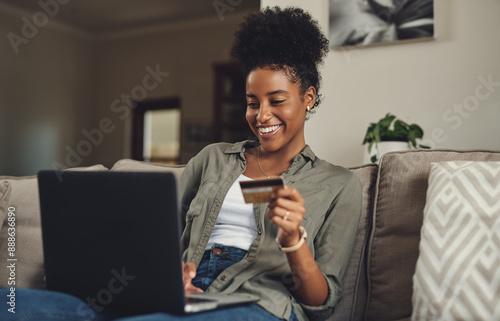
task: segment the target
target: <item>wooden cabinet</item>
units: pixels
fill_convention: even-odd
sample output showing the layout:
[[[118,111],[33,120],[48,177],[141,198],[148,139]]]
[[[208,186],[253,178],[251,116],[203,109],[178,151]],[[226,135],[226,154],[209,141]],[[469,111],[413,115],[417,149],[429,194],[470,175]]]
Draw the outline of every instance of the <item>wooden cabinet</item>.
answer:
[[[214,135],[215,141],[222,141],[231,143],[249,139],[255,138],[248,125],[245,118],[246,109],[245,90],[245,79],[242,73],[242,69],[238,63],[231,62],[229,63],[219,63],[214,65]]]

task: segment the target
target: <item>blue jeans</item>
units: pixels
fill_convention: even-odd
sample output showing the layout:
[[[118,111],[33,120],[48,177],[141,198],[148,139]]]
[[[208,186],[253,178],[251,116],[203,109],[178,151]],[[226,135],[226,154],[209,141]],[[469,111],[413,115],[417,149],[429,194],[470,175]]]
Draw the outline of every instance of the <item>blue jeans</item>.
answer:
[[[83,301],[78,298],[68,294],[45,290],[22,288],[15,288],[15,307],[4,303],[6,298],[11,294],[10,288],[0,288],[0,295],[1,300],[0,311],[0,320],[23,320],[52,321],[56,320],[79,321],[102,321],[109,320],[107,316],[96,312]]]
[[[253,304],[222,309],[188,315],[176,315],[165,313],[154,313],[145,315],[131,316],[120,316],[116,311],[105,314],[93,310],[83,301],[73,296],[63,293],[44,290],[21,288],[16,289],[15,314],[8,311],[9,306],[3,303],[0,309],[0,320],[5,321],[78,321],[106,321],[110,320],[123,321],[206,321],[210,320],[217,321],[277,321],[281,320],[257,305]],[[0,288],[0,297],[5,299],[9,292],[8,288]],[[291,320],[297,320],[292,311],[292,316]]]
[[[247,251],[237,248],[215,244],[210,249],[205,251],[201,261],[198,267],[196,276],[192,281],[193,285],[200,288],[205,291],[221,272],[232,265],[238,262],[246,255]]]
[[[234,307],[188,315],[174,315],[166,313],[156,313],[144,315],[128,316],[119,311],[113,310],[108,307],[101,312],[95,311],[82,300],[71,295],[54,291],[20,288],[15,289],[15,313],[9,312],[10,305],[2,303],[0,307],[0,321],[25,321],[29,320],[38,321],[53,321],[57,320],[72,321],[106,321],[110,320],[129,321],[177,321],[204,321],[208,320],[221,321],[277,321],[281,320],[255,304]],[[205,252],[197,270],[197,275],[192,284],[205,290],[223,270],[242,259],[246,255],[246,251],[240,249],[216,245]],[[0,301],[9,300],[10,288],[0,288]],[[297,317],[292,310],[289,321],[297,321]]]

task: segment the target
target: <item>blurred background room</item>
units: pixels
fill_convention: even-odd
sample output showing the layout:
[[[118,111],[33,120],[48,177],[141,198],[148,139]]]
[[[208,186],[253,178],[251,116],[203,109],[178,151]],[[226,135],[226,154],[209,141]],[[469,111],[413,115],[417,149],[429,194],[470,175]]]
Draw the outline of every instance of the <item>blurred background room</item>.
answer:
[[[245,110],[244,79],[229,55],[234,33],[245,15],[267,6],[301,6],[317,19],[326,34],[342,33],[331,23],[333,15],[350,13],[343,0],[145,0],[141,1],[129,0],[0,0],[0,175],[33,175],[42,169],[75,167],[102,164],[110,169],[118,159],[127,158],[171,164],[183,164],[209,143],[219,141],[237,141],[251,137],[244,119]],[[330,52],[322,69],[324,101],[306,125],[306,139],[318,156],[332,163],[344,166],[361,165],[365,147],[361,144],[368,125],[390,112],[408,123],[418,123],[425,131],[423,143],[433,148],[500,149],[500,44],[497,33],[500,28],[500,0],[434,0],[433,36],[423,40],[365,46],[366,35],[348,38],[348,33]],[[388,7],[397,5],[401,0],[354,1],[357,15],[380,5]]]

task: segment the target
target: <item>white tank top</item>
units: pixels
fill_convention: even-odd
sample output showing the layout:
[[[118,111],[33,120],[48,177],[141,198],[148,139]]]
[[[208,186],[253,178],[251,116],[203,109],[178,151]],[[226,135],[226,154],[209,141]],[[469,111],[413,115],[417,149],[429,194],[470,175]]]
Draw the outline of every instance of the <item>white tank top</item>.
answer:
[[[210,249],[214,243],[235,247],[245,250],[249,249],[251,244],[255,239],[257,235],[257,228],[253,208],[253,204],[249,204],[245,203],[239,182],[241,180],[252,180],[244,175],[240,175],[230,188],[224,200],[219,214],[207,245],[206,249]]]

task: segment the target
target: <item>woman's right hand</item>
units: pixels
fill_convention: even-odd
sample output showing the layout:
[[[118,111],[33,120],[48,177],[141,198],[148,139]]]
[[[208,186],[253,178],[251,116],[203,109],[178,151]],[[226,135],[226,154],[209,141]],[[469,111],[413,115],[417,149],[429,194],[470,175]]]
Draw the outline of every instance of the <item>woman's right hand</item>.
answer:
[[[192,283],[192,279],[194,279],[196,275],[196,267],[194,263],[193,262],[189,262],[185,264],[182,261],[183,274],[183,278],[184,288],[186,292],[203,292],[203,290],[199,288],[194,286]]]

